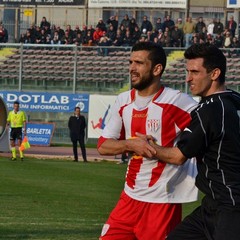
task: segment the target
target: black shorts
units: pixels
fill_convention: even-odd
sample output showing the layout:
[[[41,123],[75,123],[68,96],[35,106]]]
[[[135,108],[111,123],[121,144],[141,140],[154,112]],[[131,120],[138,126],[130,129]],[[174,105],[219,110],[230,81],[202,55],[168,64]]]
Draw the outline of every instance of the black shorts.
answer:
[[[14,140],[15,141],[17,139],[21,139],[22,141],[22,128],[21,127],[19,128],[11,128],[10,139],[10,140]]]
[[[218,206],[214,200],[205,197],[202,202],[202,205],[196,209],[188,216],[171,232],[167,238],[167,240],[240,240],[240,229],[239,225],[240,221],[240,206],[236,207],[232,206]]]

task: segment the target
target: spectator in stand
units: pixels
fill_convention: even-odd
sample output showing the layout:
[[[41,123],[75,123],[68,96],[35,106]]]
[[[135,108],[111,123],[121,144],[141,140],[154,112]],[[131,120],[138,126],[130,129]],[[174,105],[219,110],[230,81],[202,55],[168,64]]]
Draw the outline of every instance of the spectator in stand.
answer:
[[[208,24],[207,29],[207,34],[211,34],[211,36],[215,37],[214,30],[215,22],[214,24],[214,19],[212,19],[212,21]]]
[[[161,46],[164,47],[172,47],[173,45],[172,46],[172,41],[171,37],[168,33],[168,32],[165,31],[163,34],[162,38],[160,40]]]
[[[145,29],[143,29],[140,37],[140,41],[142,42],[146,41],[148,36],[147,35],[147,30]]]
[[[175,24],[173,20],[171,19],[170,15],[167,15],[165,21],[163,23],[163,32],[165,32],[166,28],[168,28],[170,33],[171,33],[171,32],[174,28]]]
[[[207,28],[205,27],[203,27],[202,32],[198,34],[197,35],[199,39],[200,41],[200,39],[204,41],[202,42],[205,42],[207,38],[207,36],[210,34],[207,32]]]
[[[196,23],[195,31],[198,35],[202,33],[203,32],[203,28],[206,28],[206,24],[203,22],[203,18],[201,17],[199,17],[198,20],[197,25]]]
[[[48,25],[45,25],[43,29],[44,29],[46,35],[49,35],[47,34],[51,35],[51,30]]]
[[[232,42],[232,37],[230,31],[226,31],[224,35],[223,46],[223,48],[231,48],[232,44],[231,46]]]
[[[55,31],[53,37],[51,41],[51,44],[61,44],[61,39],[60,41],[61,37],[60,39],[58,31]]]
[[[134,31],[132,35],[133,44],[137,43],[139,40],[141,36],[141,32],[138,26],[136,24]]]
[[[135,27],[138,26],[136,22],[135,18],[131,18],[128,28],[129,28],[131,36],[132,36],[134,31],[135,31]]]
[[[192,34],[193,34],[195,30],[195,26],[193,22],[192,23],[192,19],[193,18],[189,17],[185,20],[187,21],[184,23],[183,29],[185,40],[185,47],[188,48],[191,44]]]
[[[76,25],[74,31],[74,35],[73,33],[74,37],[73,36],[74,39],[77,38],[77,34],[80,33],[81,35],[82,31],[80,29],[79,25]]]
[[[106,36],[110,39],[112,45],[112,41],[113,43],[116,37],[116,32],[113,27],[113,25],[110,25],[107,32]]]
[[[238,41],[237,37],[234,37],[232,40],[232,42],[231,47],[235,49],[232,49],[231,54],[235,54],[239,55],[239,50],[240,46],[239,39]]]
[[[142,33],[143,29],[146,29],[147,32],[150,31],[154,30],[153,29],[152,23],[149,21],[147,16],[145,15],[143,18],[142,24],[141,27],[141,31]]]
[[[91,30],[88,30],[86,37],[83,38],[83,45],[88,46],[93,46],[94,44],[93,35],[92,37]]]
[[[102,18],[100,18],[96,26],[97,29],[97,27],[103,31],[107,31],[106,24],[104,23]]]
[[[46,44],[46,37],[45,30],[43,29],[41,29],[40,34],[41,35],[37,38],[36,38],[35,42],[38,44]]]
[[[228,20],[225,28],[228,29],[228,30],[233,38],[234,36],[235,38],[235,33],[237,26],[237,24],[235,20],[234,22],[234,17],[232,16],[230,16],[229,22]]]
[[[233,36],[232,41],[231,47],[234,48],[239,48],[240,46],[240,44],[237,38],[238,37],[234,37]]]
[[[166,26],[164,33],[165,33],[166,31],[167,35],[171,37],[171,33],[169,28],[167,27]]]
[[[155,33],[150,31],[148,31],[147,34],[147,41],[149,41],[153,42],[155,35]]]
[[[83,39],[86,38],[88,30],[86,25],[83,25],[82,32],[81,30],[82,34]]]
[[[133,41],[130,33],[130,30],[127,30],[125,36],[123,37],[123,41],[122,46],[129,47],[133,45]]]
[[[19,39],[19,43],[25,43],[26,35],[23,33],[22,32]]]
[[[205,40],[206,41],[201,42],[200,40],[200,43],[204,43],[204,42],[210,45],[214,45],[214,39],[213,35],[209,34],[207,34],[207,36]]]
[[[157,33],[160,28],[163,32],[164,27],[162,21],[161,23],[161,18],[159,18],[161,17],[157,18],[157,20],[155,24],[155,31],[157,31]]]
[[[62,39],[63,38],[65,34],[64,30],[59,27],[61,26],[57,26],[56,29],[57,33],[58,31],[59,39]]]
[[[110,19],[107,20],[107,24],[110,25],[112,25],[115,32],[117,31],[118,27],[118,21],[116,17],[117,16],[111,16]]]
[[[81,46],[83,42],[83,40],[81,32],[78,32],[76,37],[73,39],[73,43],[77,46]]]
[[[103,35],[103,31],[100,29],[102,28],[96,27],[96,29],[93,34],[93,40],[95,44],[99,44],[98,43],[100,39]]]
[[[175,25],[174,29],[171,33],[172,43],[173,47],[181,47],[183,37],[183,33],[182,31],[178,29],[178,25]]]
[[[31,35],[34,36],[36,36],[36,30],[37,32],[35,24],[31,24],[29,28],[27,29],[29,30]]]
[[[200,41],[199,36],[198,38],[197,34],[193,34],[193,36],[191,40],[191,45],[196,44],[198,44]],[[201,39],[201,41],[202,41],[202,40]]]
[[[178,18],[176,23],[174,24],[177,25],[179,30],[181,30],[183,33],[183,27],[184,25],[181,18]]]
[[[224,27],[219,18],[215,21],[214,22],[214,27],[213,32],[215,35],[216,36],[218,34],[222,34],[224,31]]]
[[[52,23],[51,27],[50,31],[52,32],[50,34],[52,39],[54,36],[54,34],[56,30],[56,26],[57,25],[53,24]]]
[[[73,39],[71,35],[69,34],[69,30],[68,32],[66,29],[65,34],[61,40],[61,44],[67,45],[68,44],[73,44]]]
[[[41,20],[40,27],[42,29],[46,27],[44,26],[47,26],[49,30],[51,25],[47,20],[46,17],[42,17],[42,22]]]
[[[222,48],[223,46],[224,39],[221,33],[217,33],[217,34],[214,40],[214,45],[219,48]]]
[[[71,25],[67,25],[65,32],[65,36],[67,31],[68,34],[68,38],[72,39],[70,40],[72,41],[74,37],[74,32],[71,28]]]
[[[98,55],[105,56],[109,55],[108,54],[108,46],[110,46],[111,42],[109,38],[106,36],[106,32],[104,31],[103,30],[103,34],[98,43],[99,48],[98,49]]]
[[[181,18],[178,18],[176,24],[175,22],[175,26],[179,27],[178,28],[178,30],[180,30],[182,34],[181,42],[180,46],[183,47],[184,34],[183,29],[184,24],[183,23]]]
[[[129,16],[128,18],[128,14],[125,14],[125,15],[122,21],[121,20],[121,25],[125,26],[123,27],[125,28],[129,27],[130,21]]]
[[[27,43],[31,44],[35,43],[35,35],[31,35],[31,34],[30,30],[28,30],[26,31],[25,40],[26,45]]]
[[[49,33],[47,36],[46,34],[46,39],[45,44],[52,44],[51,40],[52,41],[51,39],[51,35]]]
[[[119,29],[121,32],[122,38],[125,37],[126,29],[123,25],[120,25]]]
[[[160,41],[163,36],[163,32],[160,28],[158,31],[157,37],[156,35],[157,41],[160,45],[161,43],[161,41]],[[156,42],[156,39],[153,41]]]
[[[116,35],[116,37],[112,45],[115,46],[121,46],[123,43],[123,39],[120,29],[118,29]]]
[[[88,29],[91,33],[92,37],[94,35],[92,34],[96,31],[95,30],[91,24],[88,28]]]
[[[35,27],[36,31],[35,32],[34,39],[39,39],[41,36],[41,28],[38,26]]]
[[[8,42],[8,33],[6,29],[4,28],[2,24],[0,24],[0,43],[4,43]]]

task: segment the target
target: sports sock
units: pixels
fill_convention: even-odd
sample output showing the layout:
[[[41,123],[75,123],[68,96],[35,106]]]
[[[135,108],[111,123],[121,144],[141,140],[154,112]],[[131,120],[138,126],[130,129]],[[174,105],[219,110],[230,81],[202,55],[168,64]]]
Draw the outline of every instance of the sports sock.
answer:
[[[20,158],[23,158],[24,157],[23,153],[24,152],[19,149]]]
[[[11,149],[12,154],[12,158],[16,158],[16,149],[17,148],[13,147]]]

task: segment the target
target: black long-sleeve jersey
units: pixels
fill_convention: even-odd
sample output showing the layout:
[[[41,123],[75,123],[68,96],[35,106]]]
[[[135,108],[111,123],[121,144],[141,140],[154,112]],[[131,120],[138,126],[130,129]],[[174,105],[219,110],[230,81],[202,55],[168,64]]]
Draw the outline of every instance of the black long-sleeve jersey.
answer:
[[[192,120],[189,127],[185,129],[178,143],[178,147],[186,157],[197,157],[198,174],[196,180],[196,185],[201,191],[215,200],[220,204],[236,206],[240,206],[240,94],[230,90],[222,92],[203,98],[195,110],[191,114]]]

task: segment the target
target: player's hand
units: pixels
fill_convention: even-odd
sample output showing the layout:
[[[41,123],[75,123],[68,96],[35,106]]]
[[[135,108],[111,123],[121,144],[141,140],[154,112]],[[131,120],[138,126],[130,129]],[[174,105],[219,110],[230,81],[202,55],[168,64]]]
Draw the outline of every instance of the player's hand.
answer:
[[[149,143],[149,142],[154,143],[156,142],[156,139],[151,135],[145,135],[137,132],[135,133],[137,137],[141,138]]]
[[[154,158],[152,157],[156,154],[156,150],[149,144],[147,139],[143,137],[134,137],[136,138],[129,139],[127,140],[127,144],[128,152],[133,152],[135,155],[144,157],[149,158]]]

